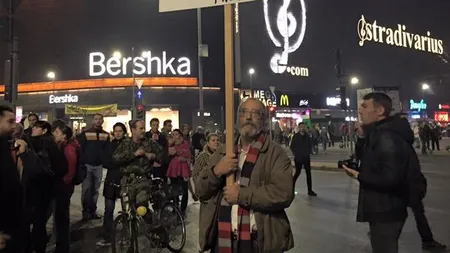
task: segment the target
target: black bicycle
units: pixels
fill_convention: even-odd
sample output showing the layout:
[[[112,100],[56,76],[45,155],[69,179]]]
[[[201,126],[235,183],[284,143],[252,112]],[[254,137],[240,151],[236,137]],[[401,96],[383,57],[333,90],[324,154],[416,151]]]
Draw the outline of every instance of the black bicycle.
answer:
[[[152,182],[150,198],[151,209],[145,210],[151,214],[152,222],[144,221],[142,212],[136,211],[136,203],[129,203],[128,191],[132,184],[123,185],[122,206],[122,210],[115,220],[113,229],[112,246],[112,253],[124,252],[129,253],[158,252],[165,248],[175,253],[181,252],[186,242],[186,225],[182,215],[177,206],[167,199],[164,189],[164,184],[162,180],[158,178],[153,178]],[[174,243],[176,235],[180,235],[180,239],[178,243]]]

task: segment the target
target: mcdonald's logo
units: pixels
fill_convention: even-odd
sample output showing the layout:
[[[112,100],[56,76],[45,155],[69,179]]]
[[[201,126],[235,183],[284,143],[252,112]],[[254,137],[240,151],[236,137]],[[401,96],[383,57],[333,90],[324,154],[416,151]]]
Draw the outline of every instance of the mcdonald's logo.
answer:
[[[289,99],[287,95],[283,94],[283,96],[282,94],[280,98],[280,102],[279,106],[284,106],[288,107],[289,105]]]

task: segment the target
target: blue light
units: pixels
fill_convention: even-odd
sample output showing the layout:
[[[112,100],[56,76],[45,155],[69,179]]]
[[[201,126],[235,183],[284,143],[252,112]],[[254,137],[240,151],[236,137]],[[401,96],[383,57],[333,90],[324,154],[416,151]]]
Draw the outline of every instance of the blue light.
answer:
[[[139,89],[137,89],[136,93],[136,97],[139,99],[141,99],[143,94],[141,90]]]

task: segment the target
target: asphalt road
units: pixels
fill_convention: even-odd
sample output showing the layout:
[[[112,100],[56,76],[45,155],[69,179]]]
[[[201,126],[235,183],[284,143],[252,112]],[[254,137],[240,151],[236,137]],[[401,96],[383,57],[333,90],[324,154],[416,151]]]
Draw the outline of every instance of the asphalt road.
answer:
[[[321,253],[362,252],[367,253],[371,252],[369,241],[367,236],[368,228],[367,224],[359,224],[355,222],[358,191],[358,184],[355,180],[348,178],[345,174],[337,172],[313,171],[313,185],[318,197],[311,198],[306,195],[306,181],[303,174],[299,179],[296,189],[298,193],[288,212],[295,239],[295,248],[288,252],[299,253]],[[450,156],[442,150],[441,154],[420,157],[424,173],[429,180],[428,194],[425,201],[427,215],[436,239],[441,242],[450,244]],[[95,244],[100,239],[101,231],[101,221],[93,221],[88,224],[81,225],[77,221],[81,219],[80,190],[78,186],[72,198],[71,214],[73,223],[72,230],[72,252],[76,253],[105,252],[110,252],[109,248],[96,249]],[[416,229],[414,220],[411,212],[402,234],[400,241],[400,253],[417,253],[422,252],[420,238]],[[184,252],[191,253],[198,252],[198,222],[199,204],[190,202],[187,221],[188,239]],[[312,161],[334,162],[347,154],[347,152],[336,149],[326,154],[314,156]],[[99,213],[103,212],[104,200],[101,196],[99,200]],[[54,245],[49,245],[48,252],[52,252]]]

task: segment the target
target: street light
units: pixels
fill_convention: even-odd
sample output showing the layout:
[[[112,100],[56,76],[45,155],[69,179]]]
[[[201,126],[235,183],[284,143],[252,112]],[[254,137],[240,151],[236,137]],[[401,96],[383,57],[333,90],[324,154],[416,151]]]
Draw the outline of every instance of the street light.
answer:
[[[143,51],[142,53],[142,57],[145,58],[151,57],[150,56],[150,51]]]
[[[113,53],[113,57],[116,58],[121,58],[122,56],[121,52],[120,51],[116,51]]]
[[[352,85],[355,85],[359,83],[359,79],[356,77],[352,77],[350,81]]]
[[[252,82],[252,78],[255,73],[255,69],[254,68],[250,68],[248,72],[249,73],[250,83],[250,89],[251,97],[253,97],[253,89]]]
[[[422,84],[422,90],[425,90],[423,91],[428,90],[430,89],[430,87],[427,83],[423,83],[425,84]]]
[[[47,78],[51,79],[51,81],[53,84],[53,96],[55,96],[55,81],[56,75],[54,71],[49,71],[47,74]],[[53,120],[56,120],[56,105],[57,104],[53,103],[52,110],[52,116]]]
[[[50,80],[54,80],[56,76],[55,72],[51,71],[50,70],[47,74],[47,78],[52,79]]]

